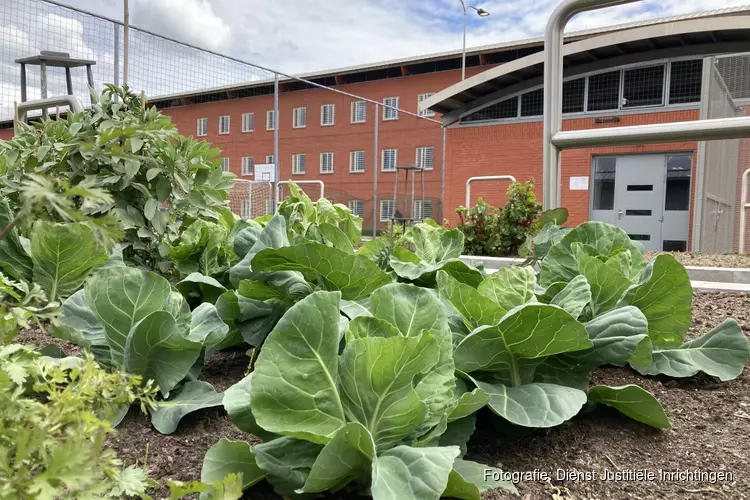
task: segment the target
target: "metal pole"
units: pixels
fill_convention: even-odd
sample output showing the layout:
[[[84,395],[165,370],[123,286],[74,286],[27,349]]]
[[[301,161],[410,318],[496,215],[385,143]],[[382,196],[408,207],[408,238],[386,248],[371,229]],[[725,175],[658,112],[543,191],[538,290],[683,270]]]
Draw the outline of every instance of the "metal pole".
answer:
[[[47,69],[45,61],[40,61],[40,72],[41,96],[42,100],[47,99],[48,95],[47,82]],[[45,106],[42,110],[43,119],[48,117],[47,109]]]
[[[466,42],[467,20],[467,9],[464,0],[460,0],[463,8],[463,38],[462,61],[462,82],[465,78],[466,54]]]
[[[26,65],[22,63],[20,68],[21,72],[21,102],[27,102],[27,92],[26,69]]]
[[[440,205],[440,210],[441,218],[439,222],[442,224],[442,220],[445,216],[444,212],[443,214],[445,203],[445,186],[446,164],[446,141],[447,131],[446,127],[442,127],[442,141],[441,176]],[[424,189],[423,192],[424,195]]]
[[[415,206],[415,180],[417,171],[415,170],[413,173],[412,178],[411,207],[412,208],[411,213],[411,219],[415,220],[416,219]]]
[[[372,236],[374,239],[377,235],[377,214],[378,192],[379,143],[379,105],[375,103],[374,108],[374,156],[374,160],[373,167],[374,165],[373,182],[373,207],[372,211],[373,215],[372,228]]]
[[[278,189],[280,177],[279,137],[279,77],[278,73],[274,73],[274,116],[273,120],[274,134],[273,142],[274,152],[274,214],[276,211],[279,201]]]
[[[545,41],[544,85],[543,152],[543,210],[559,207],[560,199],[559,171],[560,155],[560,149],[553,144],[552,137],[562,129],[562,90],[563,32],[566,25],[573,16],[581,12],[628,3],[641,0],[564,0],[551,15],[546,28]]]
[[[739,245],[739,254],[744,254],[745,252],[746,217],[746,211],[749,206],[747,202],[747,187],[748,177],[750,174],[750,167],[744,171],[742,178],[741,194],[740,215]]]
[[[123,32],[124,40],[123,63],[124,63],[123,70],[123,84],[127,86],[128,80],[128,72],[129,50],[129,15],[128,0],[124,0],[124,34]]]
[[[119,58],[120,58],[119,43],[119,26],[115,24],[114,27],[114,63],[113,82],[115,86],[119,86],[119,67],[120,63]]]

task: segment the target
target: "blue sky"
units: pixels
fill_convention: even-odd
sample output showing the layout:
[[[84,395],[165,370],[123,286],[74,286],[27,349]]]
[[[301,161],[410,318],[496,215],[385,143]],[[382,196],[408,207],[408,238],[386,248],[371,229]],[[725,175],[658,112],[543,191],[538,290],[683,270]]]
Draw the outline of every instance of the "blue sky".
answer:
[[[463,8],[458,0],[130,0],[131,23],[136,26],[246,61],[291,73],[308,72],[461,49]],[[44,50],[63,50],[76,57],[96,60],[95,77],[98,85],[112,81],[115,67],[111,25],[33,0],[1,0],[0,5],[0,119],[12,116],[13,100],[19,100],[18,68],[12,60]],[[271,78],[271,74],[214,57],[203,57],[161,42],[131,36],[131,81],[137,90],[144,89],[150,96]],[[467,42],[468,47],[518,40],[541,35],[551,12],[561,0],[469,0],[474,5],[490,12],[490,17],[480,18],[470,9]],[[648,0],[584,14],[573,19],[567,31],[596,28],[616,24],[743,5],[750,0]],[[112,18],[122,19],[122,0],[57,0],[62,3]],[[51,94],[60,93],[65,79],[53,76],[50,81]],[[29,75],[31,98],[38,96],[38,75]],[[75,77],[76,93],[86,95],[85,78]]]

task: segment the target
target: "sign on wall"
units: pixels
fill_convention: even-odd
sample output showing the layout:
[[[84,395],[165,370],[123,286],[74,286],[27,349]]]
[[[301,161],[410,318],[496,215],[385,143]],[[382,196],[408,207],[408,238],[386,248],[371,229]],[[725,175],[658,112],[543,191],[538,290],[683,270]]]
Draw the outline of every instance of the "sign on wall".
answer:
[[[254,176],[256,181],[264,181],[275,182],[275,164],[256,164],[254,167]]]
[[[576,190],[580,190],[587,191],[589,188],[589,176],[582,176],[578,177],[570,177],[570,185],[569,189],[572,191]]]

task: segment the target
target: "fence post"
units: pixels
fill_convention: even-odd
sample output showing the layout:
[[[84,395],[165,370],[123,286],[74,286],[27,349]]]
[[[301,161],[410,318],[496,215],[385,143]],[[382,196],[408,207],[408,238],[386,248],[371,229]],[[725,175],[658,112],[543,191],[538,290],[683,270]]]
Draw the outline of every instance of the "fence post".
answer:
[[[379,148],[379,122],[378,118],[379,114],[379,108],[378,104],[374,104],[374,163],[373,186],[373,206],[372,237],[375,238],[377,230],[377,214],[378,192],[378,170]]]
[[[273,195],[274,209],[274,213],[276,212],[278,205],[278,185],[280,173],[279,142],[279,74],[274,72],[274,140],[274,176]]]
[[[443,221],[445,217],[444,211],[445,205],[445,185],[446,163],[446,141],[447,131],[445,126],[442,126],[442,150],[441,173],[440,207],[440,221],[436,221],[442,225]],[[424,201],[422,202],[423,206],[422,210],[424,211]],[[424,187],[422,193],[424,199]],[[424,177],[423,182],[424,184]]]

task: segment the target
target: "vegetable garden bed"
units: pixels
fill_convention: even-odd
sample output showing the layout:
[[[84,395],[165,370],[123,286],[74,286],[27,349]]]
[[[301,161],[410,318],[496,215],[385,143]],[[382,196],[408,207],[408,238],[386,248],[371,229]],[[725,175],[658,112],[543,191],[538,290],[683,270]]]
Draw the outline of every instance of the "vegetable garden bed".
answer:
[[[733,473],[735,481],[712,484],[701,482],[524,481],[517,485],[521,498],[497,490],[483,494],[484,499],[528,498],[532,500],[553,498],[556,493],[559,500],[625,498],[737,498],[750,489],[750,476],[744,472],[750,459],[750,368],[746,367],[742,375],[733,381],[721,383],[708,376],[679,380],[646,379],[628,368],[602,367],[594,375],[592,383],[613,386],[637,384],[652,392],[663,404],[673,426],[671,430],[659,431],[635,422],[614,410],[599,408],[594,412],[580,415],[562,426],[539,431],[527,438],[509,439],[499,436],[489,410],[481,411],[477,429],[468,446],[468,459],[512,472],[540,470],[555,474],[557,469],[587,471],[626,469],[728,471]],[[168,479],[184,481],[198,480],[206,451],[221,438],[254,442],[260,440],[237,429],[222,409],[208,409],[186,416],[175,433],[166,436],[156,431],[146,417],[134,411],[127,416],[109,442],[126,464],[146,464],[149,476],[163,483]],[[736,318],[746,334],[750,333],[750,294],[696,294],[693,303],[693,323],[688,337],[693,337],[728,318]],[[242,378],[249,361],[244,351],[237,349],[215,354],[200,377],[221,392]],[[244,498],[270,500],[281,499],[269,485],[261,484],[245,492]],[[43,347],[51,340],[37,331],[27,329],[17,340]],[[77,347],[64,341],[50,339],[69,354],[77,353]]]

